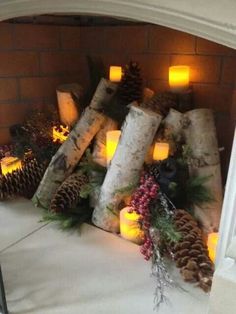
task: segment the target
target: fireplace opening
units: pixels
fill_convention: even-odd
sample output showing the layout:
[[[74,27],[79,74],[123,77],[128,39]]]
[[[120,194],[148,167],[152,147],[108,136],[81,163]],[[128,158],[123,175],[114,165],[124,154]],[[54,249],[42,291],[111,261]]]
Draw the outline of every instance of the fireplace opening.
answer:
[[[193,35],[162,26],[147,23],[100,16],[43,15],[39,16],[16,18],[0,23],[0,150],[1,166],[0,199],[4,201],[17,195],[32,198],[35,205],[52,209],[47,219],[63,219],[64,224],[72,227],[77,223],[73,209],[68,214],[67,208],[75,199],[91,209],[85,218],[91,219],[95,225],[108,231],[120,233],[123,238],[142,245],[141,250],[146,259],[153,258],[156,263],[162,264],[162,259],[153,253],[162,236],[169,237],[165,243],[165,250],[181,270],[184,280],[199,284],[204,291],[210,290],[217,244],[223,193],[226,182],[234,135],[236,91],[236,57],[235,50]],[[152,225],[149,217],[157,208],[161,208],[160,218],[155,216],[156,226]],[[133,173],[141,175],[141,170],[146,172],[135,182]],[[192,199],[186,199],[189,192],[195,193]],[[190,208],[190,212],[183,208],[187,203]],[[169,225],[170,216],[173,224]],[[87,168],[91,171],[86,175]]]

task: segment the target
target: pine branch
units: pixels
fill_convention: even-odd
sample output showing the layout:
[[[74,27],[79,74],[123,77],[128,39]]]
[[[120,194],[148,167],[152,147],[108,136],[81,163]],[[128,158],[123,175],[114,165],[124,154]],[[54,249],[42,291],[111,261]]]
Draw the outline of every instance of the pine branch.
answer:
[[[171,217],[167,217],[162,215],[157,215],[153,221],[153,227],[155,227],[160,232],[161,238],[168,241],[177,242],[181,239],[181,234],[177,231],[175,226],[173,222]]]

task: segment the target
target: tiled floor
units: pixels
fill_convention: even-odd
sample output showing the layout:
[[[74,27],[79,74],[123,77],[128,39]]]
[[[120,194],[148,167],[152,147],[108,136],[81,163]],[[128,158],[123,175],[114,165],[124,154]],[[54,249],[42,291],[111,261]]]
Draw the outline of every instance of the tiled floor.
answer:
[[[54,224],[43,225],[38,223],[40,219],[40,211],[34,208],[30,202],[23,199],[0,204],[0,248],[1,252],[0,259],[4,275],[8,305],[11,314],[125,314],[147,314],[156,313],[153,309],[153,295],[155,287],[154,278],[150,277],[150,264],[142,259],[139,252],[139,247],[118,237],[88,225],[83,226],[81,236],[76,233],[66,233],[58,230]],[[182,282],[176,269],[172,267],[173,276],[180,285],[180,289],[172,289],[167,292],[170,303],[162,306],[158,312],[162,314],[207,314],[208,296],[198,289]]]

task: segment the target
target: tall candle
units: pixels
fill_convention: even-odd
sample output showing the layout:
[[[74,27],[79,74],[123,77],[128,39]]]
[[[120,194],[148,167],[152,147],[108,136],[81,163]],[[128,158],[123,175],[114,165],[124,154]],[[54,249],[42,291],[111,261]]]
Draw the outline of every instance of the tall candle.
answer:
[[[185,66],[179,65],[181,66],[171,66],[169,69],[169,85],[171,90],[175,92],[180,92],[185,90],[188,89],[189,85],[189,66]]]
[[[164,143],[156,142],[154,147],[153,156],[153,160],[158,161],[160,161],[168,158],[169,154],[169,145],[168,143]]]
[[[140,215],[139,215],[135,212],[130,212],[131,208],[129,207],[124,207],[120,212],[120,233],[123,238],[128,240],[137,244],[142,244],[144,239],[144,233],[142,229],[141,228],[139,220],[140,220]]]
[[[115,82],[120,82],[122,77],[122,67],[118,66],[110,66],[109,77],[110,81]]]
[[[115,153],[120,138],[121,132],[120,130],[114,130],[112,131],[108,131],[106,134],[106,150],[107,164],[109,164],[113,157]]]

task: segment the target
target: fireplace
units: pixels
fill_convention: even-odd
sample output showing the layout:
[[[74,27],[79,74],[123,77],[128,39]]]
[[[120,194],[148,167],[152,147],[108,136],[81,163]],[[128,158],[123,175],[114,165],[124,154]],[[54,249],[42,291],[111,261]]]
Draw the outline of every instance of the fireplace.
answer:
[[[205,107],[214,110],[220,153],[223,180],[224,185],[228,175],[228,185],[225,198],[225,208],[230,206],[233,217],[232,183],[231,178],[235,166],[231,163],[229,175],[228,169],[234,135],[235,109],[235,67],[236,63],[235,52],[236,43],[231,25],[222,23],[218,19],[215,11],[215,21],[197,17],[200,11],[194,16],[188,13],[188,4],[184,9],[142,5],[135,1],[135,5],[128,3],[119,6],[118,0],[103,6],[98,6],[97,12],[83,1],[78,9],[74,1],[58,3],[57,13],[74,13],[78,12],[95,13],[102,13],[134,19],[139,21],[117,19],[105,17],[54,15],[27,17],[18,18],[22,16],[55,12],[49,1],[45,1],[45,6],[26,1],[16,5],[6,4],[2,11],[2,17],[5,21],[0,26],[0,33],[3,39],[0,54],[0,83],[2,87],[0,94],[0,106],[1,110],[0,125],[0,144],[7,144],[10,140],[9,129],[11,125],[22,121],[29,109],[33,107],[44,109],[56,103],[55,92],[58,85],[77,81],[86,88],[89,83],[88,71],[86,64],[86,55],[98,56],[102,58],[105,64],[107,78],[110,65],[124,65],[130,60],[137,60],[143,72],[144,84],[157,92],[162,92],[169,89],[168,80],[168,70],[170,66],[184,64],[190,66],[190,80],[194,93],[195,108]],[[234,225],[230,225],[226,218],[227,214],[223,214],[220,246],[218,259],[222,262],[227,247],[233,235]],[[148,23],[153,22],[158,25]]]

